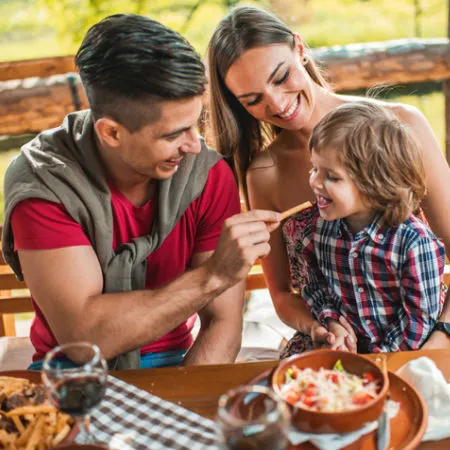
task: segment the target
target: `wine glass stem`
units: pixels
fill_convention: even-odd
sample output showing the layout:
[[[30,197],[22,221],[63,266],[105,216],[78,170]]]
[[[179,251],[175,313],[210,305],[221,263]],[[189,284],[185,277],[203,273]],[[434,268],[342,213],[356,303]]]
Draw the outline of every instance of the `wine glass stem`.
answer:
[[[79,442],[83,444],[88,444],[93,442],[93,440],[92,435],[90,431],[90,415],[86,415],[82,417],[81,416],[78,420],[79,430],[79,436],[77,440]]]

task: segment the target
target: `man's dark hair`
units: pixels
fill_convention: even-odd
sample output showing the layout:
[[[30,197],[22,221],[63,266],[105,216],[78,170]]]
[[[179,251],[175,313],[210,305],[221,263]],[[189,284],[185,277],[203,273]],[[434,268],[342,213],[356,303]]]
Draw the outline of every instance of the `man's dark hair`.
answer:
[[[89,29],[76,55],[75,60],[95,119],[106,116],[111,118],[122,124],[131,132],[135,132],[145,125],[154,121],[159,117],[158,101],[186,99],[203,94],[206,83],[204,66],[200,57],[189,43],[179,34],[156,21],[142,16],[131,14],[118,14],[107,17]]]

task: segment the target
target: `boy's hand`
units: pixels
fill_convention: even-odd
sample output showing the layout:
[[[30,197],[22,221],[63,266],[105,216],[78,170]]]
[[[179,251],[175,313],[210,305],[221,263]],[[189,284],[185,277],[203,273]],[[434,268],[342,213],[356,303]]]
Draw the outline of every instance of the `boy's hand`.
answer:
[[[328,320],[328,328],[329,332],[333,335],[332,342],[330,346],[331,349],[348,351],[351,350],[347,347],[346,340],[349,336],[349,332],[337,321],[333,320]]]
[[[355,332],[350,324],[345,318],[344,316],[340,316],[339,319],[339,324],[348,332],[348,336],[345,340],[346,345],[350,352],[352,352],[356,353],[357,351],[357,336]]]

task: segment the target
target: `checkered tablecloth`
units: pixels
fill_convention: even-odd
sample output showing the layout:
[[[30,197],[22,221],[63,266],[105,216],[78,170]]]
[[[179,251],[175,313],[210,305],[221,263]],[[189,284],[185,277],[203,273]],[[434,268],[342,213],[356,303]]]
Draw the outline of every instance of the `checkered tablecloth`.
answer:
[[[219,449],[217,442],[216,427],[215,423],[176,404],[167,401],[137,388],[114,377],[110,376],[105,397],[97,408],[93,410],[91,418],[91,429],[96,441],[106,444],[112,450],[139,450],[178,449],[182,450],[213,449]]]

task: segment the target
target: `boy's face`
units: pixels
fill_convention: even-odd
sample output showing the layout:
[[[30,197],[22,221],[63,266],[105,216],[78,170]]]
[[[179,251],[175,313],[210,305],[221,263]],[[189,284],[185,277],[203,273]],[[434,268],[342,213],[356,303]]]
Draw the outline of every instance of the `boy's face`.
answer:
[[[345,218],[350,228],[353,233],[360,231],[369,224],[373,219],[375,214],[373,210],[366,206],[360,193],[355,184],[338,158],[337,152],[333,149],[322,150],[319,154],[313,149],[311,156],[312,168],[310,176],[310,185],[316,197],[320,215],[326,220],[330,221]]]

